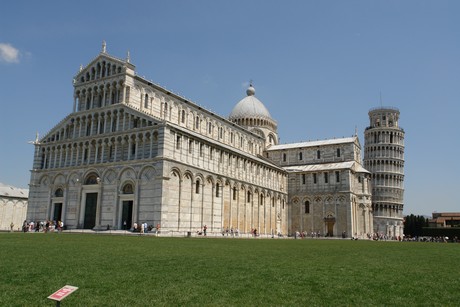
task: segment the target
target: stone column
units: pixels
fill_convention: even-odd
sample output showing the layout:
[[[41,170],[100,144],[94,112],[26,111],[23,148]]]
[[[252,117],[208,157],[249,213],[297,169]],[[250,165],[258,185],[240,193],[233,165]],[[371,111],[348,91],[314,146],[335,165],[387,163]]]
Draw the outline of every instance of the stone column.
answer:
[[[77,96],[75,94],[74,96],[73,109],[73,113],[77,112],[76,111],[77,100]]]
[[[102,91],[102,98],[101,107],[104,107],[106,104],[106,95],[107,89],[105,85],[104,84]]]
[[[139,184],[140,186],[140,181],[137,179],[134,180],[135,184],[134,196],[133,205],[133,221],[138,223],[142,221],[137,220],[139,219],[139,199],[140,189]]]
[[[63,153],[63,146],[61,146],[61,148],[59,150],[59,155],[58,166],[59,168],[62,167]]]
[[[93,109],[94,107],[94,92],[91,88],[91,92],[90,96],[91,94],[90,98],[91,96],[90,101],[90,108]]]
[[[114,157],[113,162],[116,162],[117,160],[118,143],[118,142],[117,138],[116,140],[115,138],[114,151]]]
[[[102,140],[101,147],[101,154],[100,163],[104,163],[104,156],[105,152],[106,144],[104,140]]]
[[[122,85],[123,89],[122,98],[122,103],[125,103],[126,101],[126,85]],[[142,109],[142,105],[141,103],[141,107]]]
[[[128,151],[127,160],[130,160],[131,158],[131,152],[132,140],[130,136],[128,139]]]
[[[51,168],[56,168],[56,164],[58,152],[56,148],[54,146],[53,151],[54,154],[53,157],[54,155],[53,160],[53,167]]]
[[[95,220],[96,218],[95,226],[97,229],[101,229],[102,228],[101,221],[102,198],[103,186],[102,180],[98,177],[98,192],[97,199],[96,216]]]
[[[68,147],[69,146],[65,145],[65,156],[64,163],[64,167],[65,167],[69,166],[67,165],[68,163],[68,158],[69,152]]]
[[[105,113],[104,118],[103,131],[100,133],[105,133],[107,130],[107,125],[108,115],[106,114]]]
[[[94,146],[95,148],[95,156],[94,163],[96,164],[98,160],[99,152],[99,145],[97,141]]]
[[[87,146],[88,148],[88,152],[87,161],[87,165],[89,165],[90,164],[92,151],[92,149],[91,151],[92,147],[91,143]]]

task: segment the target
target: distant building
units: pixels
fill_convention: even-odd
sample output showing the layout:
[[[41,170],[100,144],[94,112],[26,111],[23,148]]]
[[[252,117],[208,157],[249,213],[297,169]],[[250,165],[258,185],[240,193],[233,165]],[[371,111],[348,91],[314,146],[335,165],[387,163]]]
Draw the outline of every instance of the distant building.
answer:
[[[102,50],[88,65],[80,68],[74,79],[74,96],[73,111],[36,142],[30,188],[31,192],[28,220],[63,220],[67,228],[105,229],[108,224],[111,229],[131,228],[136,222],[160,226],[162,231],[181,233],[200,230],[206,225],[208,233],[237,229],[242,233],[249,233],[255,228],[260,235],[292,234],[302,232],[339,237],[343,235],[365,237],[372,235],[375,221],[372,204],[371,173],[363,167],[361,159],[361,146],[357,135],[347,138],[279,145],[277,123],[263,104],[255,95],[255,88],[250,85],[244,98],[236,104],[228,118],[220,116],[173,92],[137,75],[129,57],[120,59],[108,54],[104,43]],[[402,203],[396,202],[398,206],[397,223],[402,212]]]
[[[22,229],[23,222],[26,218],[27,209],[28,205],[28,198],[29,190],[25,189],[18,188],[0,183],[0,230],[10,230],[11,224],[15,225],[14,226],[14,230]]]
[[[432,214],[432,219],[429,219],[429,227],[441,228],[450,227],[460,227],[460,212],[454,213],[450,212],[450,213],[443,212],[437,213],[439,212],[435,212],[433,213]]]

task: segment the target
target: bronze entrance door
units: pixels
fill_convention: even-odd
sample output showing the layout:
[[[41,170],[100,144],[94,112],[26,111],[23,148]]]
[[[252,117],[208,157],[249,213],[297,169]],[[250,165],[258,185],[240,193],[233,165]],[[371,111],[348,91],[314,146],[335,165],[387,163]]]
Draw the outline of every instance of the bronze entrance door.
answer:
[[[324,220],[326,224],[327,233],[326,234],[327,237],[333,237],[334,235],[334,229],[335,221],[335,217],[328,215]]]
[[[122,221],[123,229],[125,230],[129,230],[132,226],[132,221],[133,205],[133,201],[131,200],[129,201],[123,201],[122,204]],[[125,223],[126,221],[126,225]]]
[[[96,218],[97,202],[98,193],[87,193],[86,196],[85,212],[84,217],[84,223],[83,228],[86,229],[91,229],[95,227]]]
[[[54,204],[53,221],[61,221],[62,215],[62,203],[56,203]]]
[[[333,231],[334,223],[336,223],[332,221],[328,221],[327,224],[327,236],[331,237],[334,236]]]

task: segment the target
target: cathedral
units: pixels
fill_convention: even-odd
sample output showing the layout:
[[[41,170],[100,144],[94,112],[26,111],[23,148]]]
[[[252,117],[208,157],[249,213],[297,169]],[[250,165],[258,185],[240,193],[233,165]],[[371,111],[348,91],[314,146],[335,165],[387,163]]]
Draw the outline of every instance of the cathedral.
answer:
[[[361,147],[358,136],[301,143],[279,144],[277,122],[256,95],[256,91],[251,83],[245,96],[236,104],[228,117],[223,117],[138,75],[129,57],[122,59],[108,54],[104,42],[101,52],[74,76],[73,111],[59,122],[45,135],[35,141],[34,163],[31,173],[27,221],[62,220],[67,229],[131,229],[136,222],[160,227],[162,231],[173,235],[199,231],[206,227],[208,233],[220,233],[232,228],[243,234],[255,232],[263,236],[284,235],[303,233],[334,237],[368,237],[375,233],[374,212],[381,212],[378,231],[388,233],[385,214],[391,212],[390,220],[392,235],[402,234],[402,228],[392,227],[402,221],[402,195],[396,204],[381,203],[374,205],[372,198],[373,174],[362,166]]]

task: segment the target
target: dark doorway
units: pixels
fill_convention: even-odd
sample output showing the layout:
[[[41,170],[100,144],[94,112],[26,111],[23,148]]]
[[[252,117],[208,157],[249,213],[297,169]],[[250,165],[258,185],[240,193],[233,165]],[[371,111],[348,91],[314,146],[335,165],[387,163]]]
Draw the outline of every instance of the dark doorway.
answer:
[[[54,204],[53,221],[61,221],[62,215],[62,203],[56,203]]]
[[[329,221],[328,223],[327,221],[327,236],[329,237],[333,237],[334,235],[333,229],[334,225],[334,222],[333,221]]]
[[[85,212],[84,219],[84,223],[83,228],[86,229],[90,229],[94,228],[96,220],[97,200],[98,193],[87,193],[86,196]]]
[[[123,201],[122,206],[122,226],[124,230],[129,230],[132,226],[132,221],[133,205],[133,201],[131,200],[129,201]],[[126,226],[125,224],[126,221]]]
[[[334,235],[334,231],[333,231],[336,220],[332,215],[328,215],[324,220],[326,224],[327,231],[326,236],[331,237],[335,236]]]

